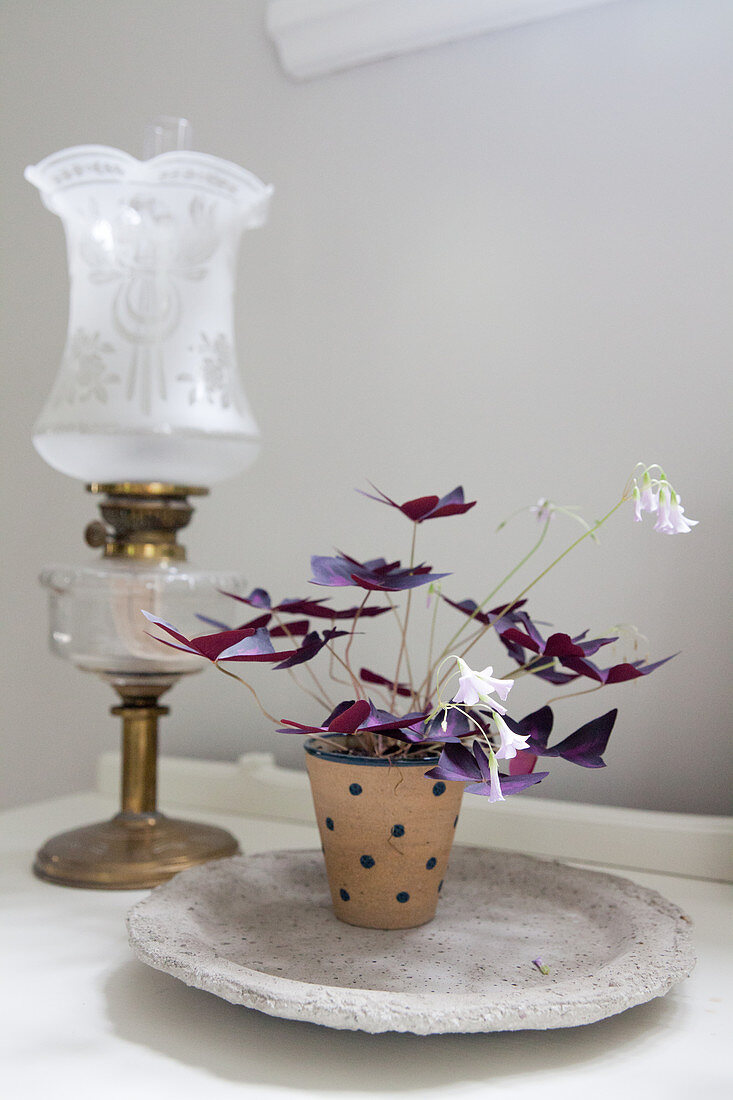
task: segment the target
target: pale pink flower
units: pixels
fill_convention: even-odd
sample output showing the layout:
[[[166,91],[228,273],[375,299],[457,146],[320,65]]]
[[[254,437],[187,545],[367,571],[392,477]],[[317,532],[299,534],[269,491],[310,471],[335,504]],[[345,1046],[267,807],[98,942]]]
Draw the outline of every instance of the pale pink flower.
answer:
[[[538,522],[544,522],[552,518],[554,513],[554,509],[551,501],[546,498],[540,498],[536,505],[530,507],[529,511],[536,516]]]
[[[488,798],[490,803],[505,800],[501,787],[498,767],[497,758],[494,752],[489,752],[489,764],[491,780],[490,785],[490,792]]]
[[[500,747],[496,752],[497,759],[512,759],[517,755],[517,751],[527,748],[528,736],[522,736],[513,732],[499,714],[495,713],[494,718],[501,741]]]
[[[502,680],[493,676],[493,666],[488,666],[482,671],[472,670],[462,658],[456,656],[459,668],[459,688],[452,701],[463,704],[470,707],[482,703],[501,714],[507,711],[496,701],[488,697],[492,694],[498,694],[501,699],[505,700],[514,683],[512,679]]]
[[[653,513],[657,511],[658,507],[658,496],[659,488],[654,486],[647,470],[642,478],[642,487],[640,496],[641,500],[641,510],[645,512]]]
[[[699,522],[686,517],[679,497],[668,483],[663,483],[660,488],[659,495],[659,514],[654,530],[665,534],[689,533],[694,525]]]
[[[660,467],[649,467],[644,470],[641,481],[641,487],[635,478],[630,498],[634,501],[634,521],[641,521],[645,512],[656,513],[655,531],[668,534],[688,533],[699,522],[685,517],[680,498],[666,478]],[[656,468],[660,474],[659,478],[652,478],[650,472]]]

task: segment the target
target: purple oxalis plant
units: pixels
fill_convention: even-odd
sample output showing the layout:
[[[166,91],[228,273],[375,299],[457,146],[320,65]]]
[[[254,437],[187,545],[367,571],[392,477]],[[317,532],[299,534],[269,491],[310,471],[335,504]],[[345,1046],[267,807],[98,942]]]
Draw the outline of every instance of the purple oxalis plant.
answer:
[[[360,560],[339,551],[311,557],[311,583],[319,587],[360,589],[361,603],[337,609],[325,598],[287,598],[274,602],[265,588],[254,588],[248,596],[223,593],[255,613],[238,627],[199,615],[214,632],[190,637],[166,621],[144,612],[161,643],[208,660],[227,675],[235,675],[228,666],[260,664],[308,677],[308,683],[299,682],[327,716],[319,722],[273,719],[281,732],[303,734],[322,740],[339,753],[400,759],[410,757],[440,758],[428,773],[435,781],[464,783],[466,791],[496,802],[542,781],[549,773],[535,770],[539,759],[557,758],[587,769],[600,768],[618,712],[614,707],[549,744],[555,719],[549,703],[518,720],[510,714],[509,693],[525,674],[562,688],[583,679],[596,685],[583,691],[603,690],[650,674],[671,659],[619,659],[600,666],[593,659],[604,648],[619,643],[616,631],[589,638],[589,632],[541,631],[528,610],[527,593],[578,544],[595,533],[627,501],[632,501],[635,521],[650,513],[656,516],[655,531],[689,534],[696,522],[683,515],[678,496],[659,466],[637,467],[616,504],[594,525],[548,500],[527,509],[543,527],[540,538],[519,564],[522,568],[539,547],[553,515],[563,513],[582,523],[585,531],[511,598],[495,605],[496,594],[513,580],[518,565],[480,602],[470,598],[456,600],[443,593],[441,582],[451,575],[415,561],[416,535],[426,520],[466,515],[477,502],[465,502],[462,486],[444,495],[430,494],[398,503],[376,488],[363,496],[393,509],[412,524],[409,563],[383,557]],[[397,629],[396,658],[389,674],[351,665],[351,648],[370,620],[390,616]],[[415,614],[414,590],[427,587],[429,622],[419,632],[430,641],[426,667],[419,671],[409,649]],[[468,661],[471,651],[481,652],[493,634],[513,666],[496,676],[492,665],[474,669]],[[338,700],[320,672],[324,650],[328,656],[328,677],[341,695],[346,684],[351,697]],[[438,644],[437,621],[451,615],[447,641]],[[243,680],[269,719],[252,685]],[[403,610],[393,601],[404,598]],[[447,688],[456,676],[459,686]]]

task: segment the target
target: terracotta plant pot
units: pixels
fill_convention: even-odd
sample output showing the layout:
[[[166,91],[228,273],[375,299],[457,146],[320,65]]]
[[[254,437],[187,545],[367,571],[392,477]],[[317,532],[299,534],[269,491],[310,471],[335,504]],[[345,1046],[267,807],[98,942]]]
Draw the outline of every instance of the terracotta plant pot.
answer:
[[[433,919],[447,867],[464,788],[464,783],[435,781],[425,777],[425,772],[436,765],[438,758],[390,762],[385,758],[353,757],[325,750],[320,742],[313,740],[306,742],[306,760],[335,915],[346,923],[370,928],[391,929],[415,927]]]

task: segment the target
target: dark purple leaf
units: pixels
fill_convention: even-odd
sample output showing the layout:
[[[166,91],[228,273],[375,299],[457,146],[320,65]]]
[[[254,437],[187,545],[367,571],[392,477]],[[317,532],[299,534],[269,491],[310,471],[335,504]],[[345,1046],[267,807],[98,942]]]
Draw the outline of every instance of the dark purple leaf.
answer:
[[[473,745],[473,753],[479,768],[479,771],[484,782],[491,783],[491,778],[490,767],[488,757],[477,740]]]
[[[584,658],[569,657],[562,660],[563,665],[570,668],[578,674],[592,679],[604,685],[623,682],[647,675],[673,658],[677,653],[656,662],[649,664],[642,661],[630,663],[623,662],[605,669],[601,669],[592,662]]]
[[[311,557],[312,583],[328,586],[357,586],[368,590],[385,591],[400,591],[414,588],[443,578],[449,574],[434,574],[430,572],[430,566],[423,565],[403,568],[399,561],[389,563],[383,558],[375,559],[361,563],[339,552],[337,557],[317,556]]]
[[[226,649],[218,653],[217,660],[251,661],[260,661],[264,662],[277,661],[289,654],[285,653],[276,653],[270,639],[269,633],[266,628],[262,627],[255,630],[251,637],[246,637],[239,641],[232,644]],[[212,636],[216,638],[226,637],[226,633]],[[227,633],[235,634],[239,632],[234,631]]]
[[[606,766],[601,754],[605,751],[618,711],[614,709],[605,714],[588,722],[544,754],[558,756],[572,763],[588,768],[600,768]]]
[[[504,720],[512,732],[522,737],[529,737],[527,748],[538,755],[544,754],[553,724],[553,713],[550,707],[546,705],[536,711],[529,714],[520,720],[514,719],[508,714],[504,716]]]
[[[325,720],[321,728],[328,728],[332,722],[349,708],[354,705],[355,700],[344,700],[337,705]]]
[[[491,609],[487,612],[477,611],[478,604],[473,599],[466,599],[456,602],[443,595],[443,600],[451,606],[469,616],[474,618],[477,622],[483,625],[493,625],[498,626],[502,621],[513,622],[518,619],[517,610],[523,606],[527,601],[523,599],[513,603],[508,603]]]
[[[311,660],[326,644],[336,637],[343,636],[349,632],[334,630],[326,630],[321,637],[315,630],[306,636],[300,648],[292,653],[286,655],[286,659],[277,665],[274,669],[287,669]]]
[[[460,739],[469,736],[474,728],[466,715],[461,711],[451,708],[446,711],[439,712],[432,721],[425,723],[423,734],[424,739],[430,741],[460,743]],[[444,718],[446,722],[446,730],[441,729]]]
[[[234,593],[223,590],[220,590],[222,594],[228,597],[247,604],[253,607],[271,610],[271,600],[268,592],[261,588],[254,588],[247,598]]]
[[[464,502],[464,495],[463,490],[460,486],[441,498],[436,495],[428,495],[412,499],[400,505],[372,485],[378,497],[357,489],[361,494],[380,503],[384,503],[397,509],[413,522],[421,523],[426,520],[459,514],[463,514],[472,508],[476,502]]]
[[[272,615],[270,612],[266,612],[240,625],[239,629],[244,629],[248,628],[257,629],[261,627],[267,627],[272,619]]]
[[[553,724],[553,715],[550,706],[545,706],[518,721],[507,715],[503,719],[514,733],[528,738],[527,749],[517,753],[516,761],[527,752],[535,757],[559,757],[583,767],[594,768],[605,767],[602,757],[617,715],[616,708],[590,721],[553,746],[547,747]]]
[[[214,662],[222,660],[265,662],[282,661],[295,656],[299,651],[295,649],[276,653],[270,639],[269,633],[265,627],[256,628],[249,627],[235,630],[219,631],[215,634],[199,636],[189,639],[177,631],[168,623],[144,611],[143,613],[148,620],[183,644],[175,644],[152,635],[158,641],[173,648],[196,654]]]
[[[369,700],[358,700],[342,710],[337,707],[326,726],[309,726],[289,720],[282,719],[283,727],[278,732],[298,732],[315,734],[334,733],[349,734],[368,729],[372,733],[388,733],[395,738],[410,741],[411,737],[400,737],[401,730],[415,725],[426,717],[426,712],[414,712],[398,718],[376,709]],[[386,720],[380,721],[378,716],[383,716]]]
[[[519,775],[507,775],[499,773],[500,783],[502,794],[506,797],[519,793],[527,788],[540,782],[548,776],[549,772],[538,772],[533,774]],[[491,786],[489,782],[478,784],[469,784],[465,789],[466,793],[482,795],[486,797],[491,795]]]
[[[538,757],[526,749],[517,752],[517,755],[508,762],[509,770],[509,775],[512,777],[532,774],[536,765]]]
[[[581,643],[581,647],[583,652],[586,657],[594,654],[602,647],[618,641],[618,636],[614,636],[589,640],[586,642],[583,640],[587,631],[572,640],[576,643]]]
[[[574,643],[568,634],[564,633],[553,633],[548,638],[544,646],[542,654],[545,658],[556,657],[562,659],[566,656],[580,657],[584,657],[584,650],[581,646]]]
[[[538,653],[542,653],[542,644],[528,634],[514,627],[511,627],[500,634],[500,639],[506,643],[512,643],[524,649],[527,648]]]
[[[198,613],[194,616],[200,621],[221,631],[225,631],[233,629],[230,625]]]
[[[462,745],[446,745],[443,751],[438,765],[426,773],[430,778],[467,782],[466,792],[487,797],[491,795],[491,783],[488,759],[479,744],[475,741],[472,752]],[[502,793],[506,796],[517,793],[539,782],[550,773],[544,772],[519,775],[505,775],[499,772],[499,777]]]
[[[352,733],[362,725],[370,715],[370,703],[366,700],[362,699],[357,701],[331,721],[328,727],[328,731],[334,733]]]
[[[366,668],[360,668],[359,677],[363,682],[386,687],[391,691],[395,691],[397,695],[404,697],[408,697],[412,695],[412,690],[409,685],[402,683],[398,683],[395,688],[394,682]]]
[[[549,660],[542,656],[539,656],[529,661],[520,660],[520,664],[538,678],[555,685],[564,685],[578,679],[578,673],[564,672],[551,665]]]
[[[446,745],[442,752],[438,765],[426,772],[429,777],[442,780],[467,782],[481,780],[482,776],[473,753],[464,745],[451,743]]]

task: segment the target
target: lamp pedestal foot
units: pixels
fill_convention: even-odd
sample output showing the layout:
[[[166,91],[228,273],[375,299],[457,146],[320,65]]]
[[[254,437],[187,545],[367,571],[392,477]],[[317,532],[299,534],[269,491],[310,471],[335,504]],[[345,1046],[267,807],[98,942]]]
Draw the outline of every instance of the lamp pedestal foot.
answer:
[[[123,743],[121,788],[121,811],[110,820],[74,829],[49,839],[37,853],[33,868],[37,877],[54,884],[93,889],[147,889],[164,882],[180,871],[207,861],[236,855],[239,850],[238,842],[229,832],[217,827],[167,817],[156,808],[157,768],[157,718],[169,712],[167,708],[158,706],[158,698],[172,683],[164,684],[114,683],[124,703],[112,708],[112,713],[123,719]]]
[[[33,869],[36,876],[48,882],[74,887],[115,890],[151,888],[167,880],[180,871],[207,861],[236,855],[239,849],[236,839],[224,829],[198,823],[170,818],[160,813],[136,814],[121,812],[108,821],[81,827],[58,835],[48,840],[37,853]]]

